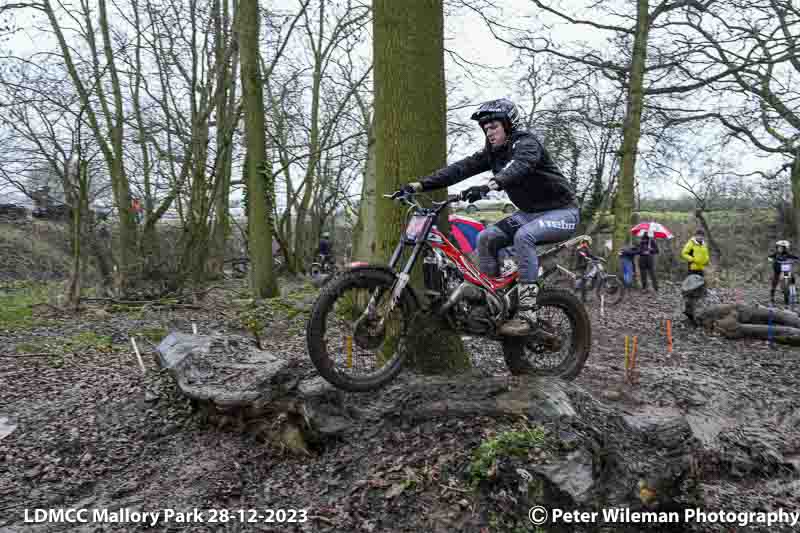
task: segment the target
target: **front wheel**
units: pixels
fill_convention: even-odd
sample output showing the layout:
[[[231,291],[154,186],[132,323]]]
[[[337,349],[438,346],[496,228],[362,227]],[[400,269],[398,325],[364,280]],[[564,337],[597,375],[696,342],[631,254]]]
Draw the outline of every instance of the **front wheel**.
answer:
[[[365,392],[385,386],[399,373],[406,355],[406,341],[409,327],[416,309],[415,300],[407,288],[401,293],[399,303],[389,313],[389,304],[396,278],[390,271],[372,268],[347,271],[332,279],[322,290],[312,309],[307,328],[307,344],[310,358],[322,377],[335,386],[348,392]]]
[[[506,361],[516,361],[525,360],[534,375],[558,377],[562,379],[571,380],[579,375],[589,355],[591,346],[591,324],[586,310],[576,296],[567,291],[554,289],[543,289],[537,297],[538,308],[537,315],[538,330],[534,334],[527,337],[506,337],[503,341],[503,350]]]

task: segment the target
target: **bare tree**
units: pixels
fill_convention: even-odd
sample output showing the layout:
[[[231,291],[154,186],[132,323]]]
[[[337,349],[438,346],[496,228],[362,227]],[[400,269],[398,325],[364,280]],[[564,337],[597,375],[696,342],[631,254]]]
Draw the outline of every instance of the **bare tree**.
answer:
[[[259,28],[259,13],[257,0],[240,4],[239,48],[241,56],[245,122],[247,145],[246,172],[249,195],[248,200],[248,240],[251,265],[250,274],[251,287],[256,297],[270,297],[279,293],[273,272],[272,241],[272,206],[270,202],[274,197],[272,171],[269,167],[266,150],[264,99],[260,81],[261,77],[258,56]]]
[[[609,84],[625,91],[626,110],[621,127],[620,167],[614,202],[614,246],[616,251],[630,238],[629,231],[634,204],[635,179],[644,112],[653,98],[667,99],[692,92],[731,75],[738,67],[728,67],[707,57],[704,51],[705,41],[683,23],[685,18],[703,14],[719,2],[715,0],[638,0],[619,6],[605,0],[594,1],[591,7],[599,16],[592,19],[585,19],[555,7],[553,2],[546,0],[531,0],[532,5],[552,20],[608,35],[606,50],[587,47],[566,47],[547,35],[547,28],[515,28],[490,15],[494,6],[484,0],[462,0],[462,4],[481,15],[496,38],[514,48],[534,55],[547,54],[560,59],[563,73],[576,79],[585,78],[587,71],[599,73]],[[673,106],[672,112],[682,112],[681,105]]]

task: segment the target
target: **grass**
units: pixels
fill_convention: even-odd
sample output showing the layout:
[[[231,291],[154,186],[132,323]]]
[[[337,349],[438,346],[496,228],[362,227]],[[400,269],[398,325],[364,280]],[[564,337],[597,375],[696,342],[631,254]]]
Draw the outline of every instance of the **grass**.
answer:
[[[45,341],[22,343],[17,345],[16,350],[19,353],[37,353],[41,352],[57,354],[72,353],[77,353],[90,350],[104,352],[109,352],[113,350],[113,343],[111,337],[100,335],[90,331],[76,334],[68,338],[55,338]]]
[[[490,479],[494,476],[495,464],[498,458],[508,456],[522,457],[527,455],[530,450],[544,445],[546,437],[544,429],[540,427],[529,427],[521,430],[503,432],[481,444],[475,451],[469,467],[469,476],[473,485],[477,485],[482,481]]]
[[[0,328],[5,330],[24,329],[40,325],[45,321],[33,317],[32,306],[47,302],[49,297],[49,287],[45,284],[37,284],[29,282],[17,281],[0,285]]]
[[[131,332],[131,336],[137,336],[142,337],[146,339],[155,344],[160,343],[163,338],[167,336],[168,332],[166,328],[160,327],[153,327],[149,328],[142,328]]]

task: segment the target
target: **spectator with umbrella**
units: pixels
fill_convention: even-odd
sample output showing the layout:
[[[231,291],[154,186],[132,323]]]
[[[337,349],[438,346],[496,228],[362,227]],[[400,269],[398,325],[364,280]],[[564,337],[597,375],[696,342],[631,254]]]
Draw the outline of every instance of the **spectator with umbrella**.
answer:
[[[658,293],[658,284],[655,272],[655,257],[659,252],[655,239],[670,239],[674,236],[666,227],[659,223],[655,222],[646,222],[638,224],[631,229],[631,233],[635,236],[640,237],[640,242],[638,248],[640,277],[643,291],[646,291],[648,284],[647,279],[649,275],[654,291]]]

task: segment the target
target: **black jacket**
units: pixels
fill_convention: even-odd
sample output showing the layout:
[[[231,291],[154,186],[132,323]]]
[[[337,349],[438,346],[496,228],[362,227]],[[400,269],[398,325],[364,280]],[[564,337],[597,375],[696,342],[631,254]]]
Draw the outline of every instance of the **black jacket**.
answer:
[[[773,270],[776,274],[780,272],[780,262],[790,260],[796,260],[800,259],[796,256],[790,253],[779,254],[777,251],[769,255],[768,257],[772,262]]]
[[[510,200],[523,212],[538,212],[567,207],[577,207],[574,191],[540,141],[528,130],[515,130],[507,143],[497,151],[488,146],[473,155],[456,162],[420,180],[424,190],[432,190],[452,185],[485,171],[491,170],[501,188],[506,191]]]
[[[640,257],[647,257],[658,254],[659,252],[655,239],[642,239],[639,244],[638,250],[638,254]]]
[[[328,256],[331,255],[331,244],[329,240],[322,238],[320,238],[318,252],[320,255],[324,255]]]

